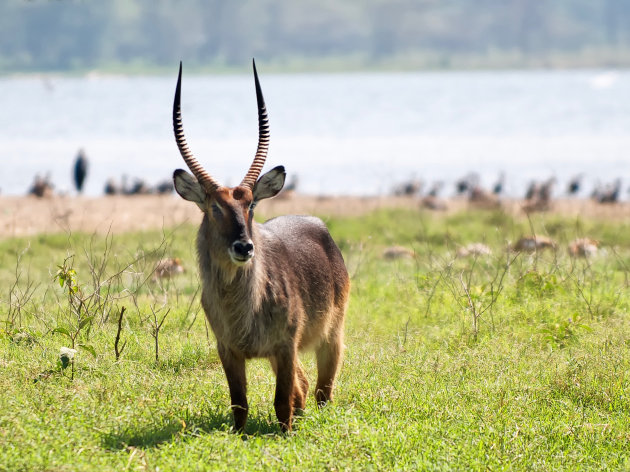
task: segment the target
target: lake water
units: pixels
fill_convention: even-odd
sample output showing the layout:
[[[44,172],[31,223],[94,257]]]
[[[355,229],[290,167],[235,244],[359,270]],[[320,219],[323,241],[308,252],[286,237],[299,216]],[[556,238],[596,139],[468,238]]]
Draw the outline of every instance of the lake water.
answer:
[[[584,172],[586,188],[630,175],[630,71],[575,71],[373,73],[286,75],[266,74],[260,66],[261,81],[270,117],[271,145],[266,170],[283,163],[290,176],[298,175],[302,192],[334,194],[386,194],[396,182],[417,177],[428,183],[439,180],[445,181],[445,195],[453,193],[453,181],[471,171],[479,172],[485,185],[493,184],[500,172],[505,172],[507,193],[521,196],[529,180],[557,176],[556,195],[562,194],[569,177]],[[170,117],[177,70],[169,77],[90,76],[81,78],[1,77],[3,112],[0,116],[1,193],[24,194],[36,174],[50,173],[57,189],[71,192],[71,168],[78,149],[83,147],[91,163],[85,193],[101,195],[106,178],[142,177],[151,184],[169,178],[175,168],[184,166],[174,142]],[[183,118],[189,146],[210,173],[222,183],[236,185],[244,175],[254,155],[257,139],[256,104],[252,76],[198,76],[184,72],[182,99]]]

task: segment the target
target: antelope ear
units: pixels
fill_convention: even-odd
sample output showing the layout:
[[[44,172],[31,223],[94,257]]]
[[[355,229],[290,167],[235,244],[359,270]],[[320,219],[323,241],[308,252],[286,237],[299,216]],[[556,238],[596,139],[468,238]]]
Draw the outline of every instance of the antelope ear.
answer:
[[[278,166],[261,176],[254,186],[253,191],[253,196],[254,202],[277,195],[283,187],[285,182],[286,174],[284,166]]]
[[[194,202],[202,208],[206,200],[206,193],[204,189],[192,175],[181,169],[177,169],[173,175],[174,185],[177,192],[183,199]]]

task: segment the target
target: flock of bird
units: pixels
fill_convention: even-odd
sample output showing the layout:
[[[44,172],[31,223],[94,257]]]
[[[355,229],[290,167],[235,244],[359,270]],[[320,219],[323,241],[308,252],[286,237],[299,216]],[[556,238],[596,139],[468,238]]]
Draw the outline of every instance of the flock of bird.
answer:
[[[454,184],[455,195],[459,197],[466,197],[470,202],[482,207],[499,207],[505,190],[505,174],[501,173],[496,182],[488,190],[481,185],[479,175],[475,173],[470,173],[456,180]],[[410,180],[394,186],[392,194],[398,196],[421,196],[421,205],[425,208],[433,210],[447,210],[447,201],[439,196],[444,188],[444,182],[439,181],[432,183],[427,192],[423,194],[423,182],[419,180]],[[558,182],[555,177],[540,181],[530,181],[523,196],[524,203],[523,208],[524,212],[545,211],[550,208],[552,201],[554,188]],[[613,182],[603,185],[597,185],[589,195],[592,200],[602,204],[615,203],[620,200],[622,187],[621,179],[617,179]],[[565,195],[569,197],[577,195],[583,188],[583,174],[577,174],[567,184]]]
[[[123,175],[120,183],[110,177],[106,182],[103,191],[105,195],[145,195],[156,194],[160,195],[169,194],[174,191],[174,187],[172,179],[166,179],[153,186],[149,185],[143,179],[135,178],[130,182],[127,176]],[[73,183],[78,195],[83,192],[84,186],[88,173],[88,161],[83,149],[80,149],[74,162],[72,170],[73,174]],[[39,198],[50,197],[54,194],[54,186],[49,173],[44,176],[36,175],[33,182],[28,190],[28,194]],[[297,190],[299,180],[297,176],[293,175],[292,179],[285,185],[282,191],[282,195],[285,199]]]
[[[131,195],[154,194],[169,194],[173,192],[174,187],[171,179],[165,180],[154,186],[147,184],[144,180],[137,178],[130,183],[128,181],[128,177],[124,175],[120,184],[111,178],[106,181],[104,188],[104,195]],[[77,193],[82,194],[88,173],[88,161],[83,149],[80,149],[74,162],[73,167],[73,183]],[[49,197],[53,195],[54,191],[54,186],[49,173],[43,177],[36,175],[32,184],[27,193],[37,197]]]
[[[505,174],[501,173],[489,190],[481,186],[479,174],[471,172],[455,181],[455,194],[460,197],[467,197],[469,201],[479,206],[492,207],[500,206],[500,200],[505,191]],[[105,195],[126,195],[169,194],[173,192],[174,188],[171,178],[152,186],[137,177],[131,181],[124,175],[119,183],[111,178],[106,181],[103,191]],[[434,210],[447,210],[446,200],[439,197],[445,186],[443,181],[433,182],[424,196],[422,192],[424,186],[421,180],[414,179],[395,185],[391,194],[399,196],[420,196],[422,207]],[[553,191],[557,181],[555,176],[543,181],[531,181],[525,190],[523,209],[528,212],[549,210],[552,201]],[[619,201],[622,189],[621,178],[604,185],[597,185],[590,194],[590,198],[599,203],[615,203]],[[88,173],[89,164],[84,150],[80,149],[73,165],[73,182],[77,193],[82,194]],[[27,194],[39,197],[48,197],[53,195],[54,187],[49,174],[43,177],[36,175]],[[578,174],[569,181],[566,188],[565,196],[575,196],[582,190],[584,174]],[[285,188],[284,194],[296,191],[298,181],[295,175],[293,180]]]
[[[466,197],[468,201],[479,206],[489,208],[501,206],[501,195],[505,188],[505,176],[503,172],[489,191],[481,186],[478,174],[471,173],[455,181],[455,194],[460,197]],[[422,207],[433,210],[447,210],[447,201],[438,197],[444,186],[443,182],[435,182],[429,188],[426,194],[422,194],[423,183],[414,179],[393,187],[392,193],[397,196],[419,196]],[[544,211],[551,208],[553,189],[557,182],[555,176],[546,180],[530,182],[523,197],[524,203],[522,207],[525,212]],[[549,237],[540,235],[520,237],[516,242],[509,244],[507,249],[514,252],[534,253],[546,250],[557,250],[559,245]],[[597,185],[589,196],[597,203],[609,204],[618,202],[621,194],[621,178],[603,186]],[[567,251],[571,257],[592,257],[598,252],[600,244],[597,240],[586,237],[580,237],[567,244]],[[493,250],[484,243],[475,242],[457,248],[455,258],[482,257],[491,255]],[[403,246],[391,246],[384,249],[381,255],[386,260],[403,259],[413,259],[416,252]],[[566,190],[566,196],[576,196],[582,189],[583,174],[579,174],[569,181]]]

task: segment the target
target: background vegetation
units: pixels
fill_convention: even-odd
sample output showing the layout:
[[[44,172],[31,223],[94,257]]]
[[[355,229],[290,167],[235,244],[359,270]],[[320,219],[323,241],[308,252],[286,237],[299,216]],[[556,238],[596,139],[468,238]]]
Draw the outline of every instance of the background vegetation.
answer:
[[[515,219],[500,212],[472,212],[439,217],[411,210],[390,210],[358,218],[328,219],[328,224],[344,253],[353,284],[346,331],[347,350],[334,404],[317,411],[312,394],[293,434],[281,435],[273,410],[274,377],[266,361],[249,361],[248,371],[251,414],[245,437],[230,433],[232,421],[225,378],[198,302],[198,282],[193,249],[194,227],[185,226],[164,232],[131,233],[105,237],[76,234],[0,240],[0,390],[0,470],[196,470],[200,469],[279,470],[508,470],[621,470],[630,467],[629,437],[630,389],[630,295],[630,232],[627,224],[572,220],[541,215],[530,220]],[[555,237],[558,250],[531,254],[509,252],[508,243],[531,231]],[[584,234],[601,239],[604,248],[592,259],[571,259],[566,252],[567,241]],[[151,282],[151,272],[162,255],[181,257],[187,272],[169,281]],[[455,258],[458,246],[484,240],[493,250],[491,257]],[[410,259],[384,260],[381,251],[394,243],[416,251]],[[316,374],[312,355],[302,356],[311,381]]]
[[[623,0],[438,0],[354,0],[341,2],[333,0],[245,0],[235,1],[213,0],[114,0],[105,2],[90,0],[19,0],[0,3],[0,72],[49,71],[84,71],[89,69],[154,70],[184,59],[189,66],[220,68],[242,68],[254,56],[281,69],[307,69],[509,67],[582,66],[627,66],[630,62],[630,4]]]

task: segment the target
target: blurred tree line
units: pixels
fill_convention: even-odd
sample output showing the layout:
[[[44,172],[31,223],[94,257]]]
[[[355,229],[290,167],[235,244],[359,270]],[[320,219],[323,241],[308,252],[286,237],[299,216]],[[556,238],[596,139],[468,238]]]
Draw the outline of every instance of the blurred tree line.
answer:
[[[201,67],[244,67],[252,56],[281,65],[301,65],[333,63],[335,67],[392,67],[561,66],[601,66],[630,64],[630,0],[242,0],[6,0],[0,3],[0,71],[61,71],[124,67],[149,68],[171,67],[180,59]]]

